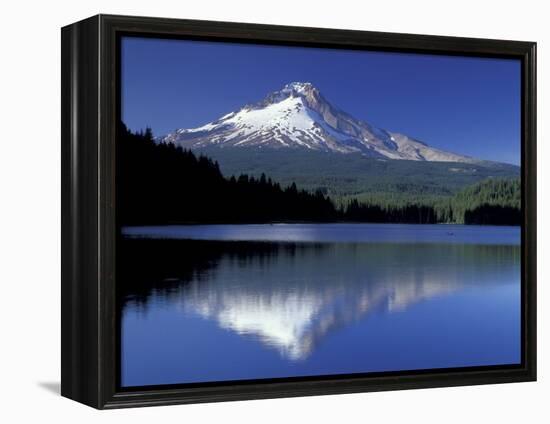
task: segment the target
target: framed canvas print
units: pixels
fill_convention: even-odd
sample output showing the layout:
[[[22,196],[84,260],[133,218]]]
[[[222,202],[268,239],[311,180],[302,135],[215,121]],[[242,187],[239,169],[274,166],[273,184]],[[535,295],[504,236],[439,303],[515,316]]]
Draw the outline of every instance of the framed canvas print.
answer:
[[[62,395],[97,408],[104,408],[525,381],[536,379],[535,43],[213,22],[100,15],[62,28]]]

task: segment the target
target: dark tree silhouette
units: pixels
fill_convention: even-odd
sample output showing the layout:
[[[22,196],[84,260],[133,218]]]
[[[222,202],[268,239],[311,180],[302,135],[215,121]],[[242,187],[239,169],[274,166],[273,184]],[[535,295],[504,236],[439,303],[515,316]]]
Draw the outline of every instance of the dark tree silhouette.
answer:
[[[465,211],[464,224],[489,225],[521,225],[521,214],[519,209],[511,207],[484,204],[472,210]]]
[[[337,215],[332,201],[320,192],[312,193],[297,189],[295,183],[284,189],[263,174],[259,179],[245,174],[227,179],[221,174],[218,164],[205,156],[197,156],[192,152],[170,144],[156,144],[150,129],[137,133],[132,133],[122,124],[120,130],[117,157],[118,217],[122,225],[154,223],[159,224],[191,222],[201,222],[205,223],[228,222],[319,221],[335,220]]]

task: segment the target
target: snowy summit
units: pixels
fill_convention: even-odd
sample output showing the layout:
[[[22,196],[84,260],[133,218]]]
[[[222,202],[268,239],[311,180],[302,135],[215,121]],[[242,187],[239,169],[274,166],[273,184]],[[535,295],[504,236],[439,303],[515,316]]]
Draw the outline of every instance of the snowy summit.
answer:
[[[340,153],[354,153],[369,157],[391,159],[474,163],[481,162],[473,158],[436,149],[405,135],[374,127],[368,123],[357,119],[331,105],[310,82],[293,82],[286,85],[280,90],[269,94],[260,102],[243,107],[201,127],[190,129],[180,129],[163,137],[159,141],[193,149],[214,146],[222,148],[236,147],[286,149],[302,149]]]

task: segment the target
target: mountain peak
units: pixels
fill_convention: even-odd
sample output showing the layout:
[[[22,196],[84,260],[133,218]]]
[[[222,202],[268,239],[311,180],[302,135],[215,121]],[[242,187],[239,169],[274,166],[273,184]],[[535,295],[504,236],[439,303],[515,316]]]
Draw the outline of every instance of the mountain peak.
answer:
[[[479,162],[472,158],[432,148],[424,143],[402,134],[393,133],[373,126],[366,122],[357,119],[330,104],[311,82],[289,82],[281,89],[268,94],[262,101],[243,107],[201,127],[190,129],[180,129],[161,138],[161,142],[178,144],[186,148],[203,148],[213,146],[224,148],[243,147],[277,149],[301,149],[339,153],[353,153],[375,158],[426,161],[465,162],[472,163]]]
[[[282,89],[269,93],[261,102],[251,105],[244,106],[247,108],[258,108],[265,107],[270,104],[278,103],[290,97],[307,99],[311,102],[319,98],[319,90],[309,82],[292,82],[287,84]]]
[[[309,82],[292,82],[285,85],[282,91],[287,91],[298,94],[304,94],[313,91],[319,91]]]

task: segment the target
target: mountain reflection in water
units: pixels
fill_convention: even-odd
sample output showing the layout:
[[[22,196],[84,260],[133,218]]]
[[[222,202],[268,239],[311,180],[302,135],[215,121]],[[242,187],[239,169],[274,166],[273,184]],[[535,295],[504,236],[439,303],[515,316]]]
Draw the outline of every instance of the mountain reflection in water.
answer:
[[[479,285],[497,285],[518,275],[519,247],[510,245],[353,243],[303,243],[235,242],[125,239],[121,241],[123,254],[119,265],[123,283],[119,285],[122,314],[137,313],[145,320],[152,309],[168,309],[183,314],[194,315],[216,323],[220,328],[257,341],[270,349],[275,349],[283,360],[305,361],[329,335],[353,323],[369,318],[370,314],[382,315],[405,311],[410,305]]]

